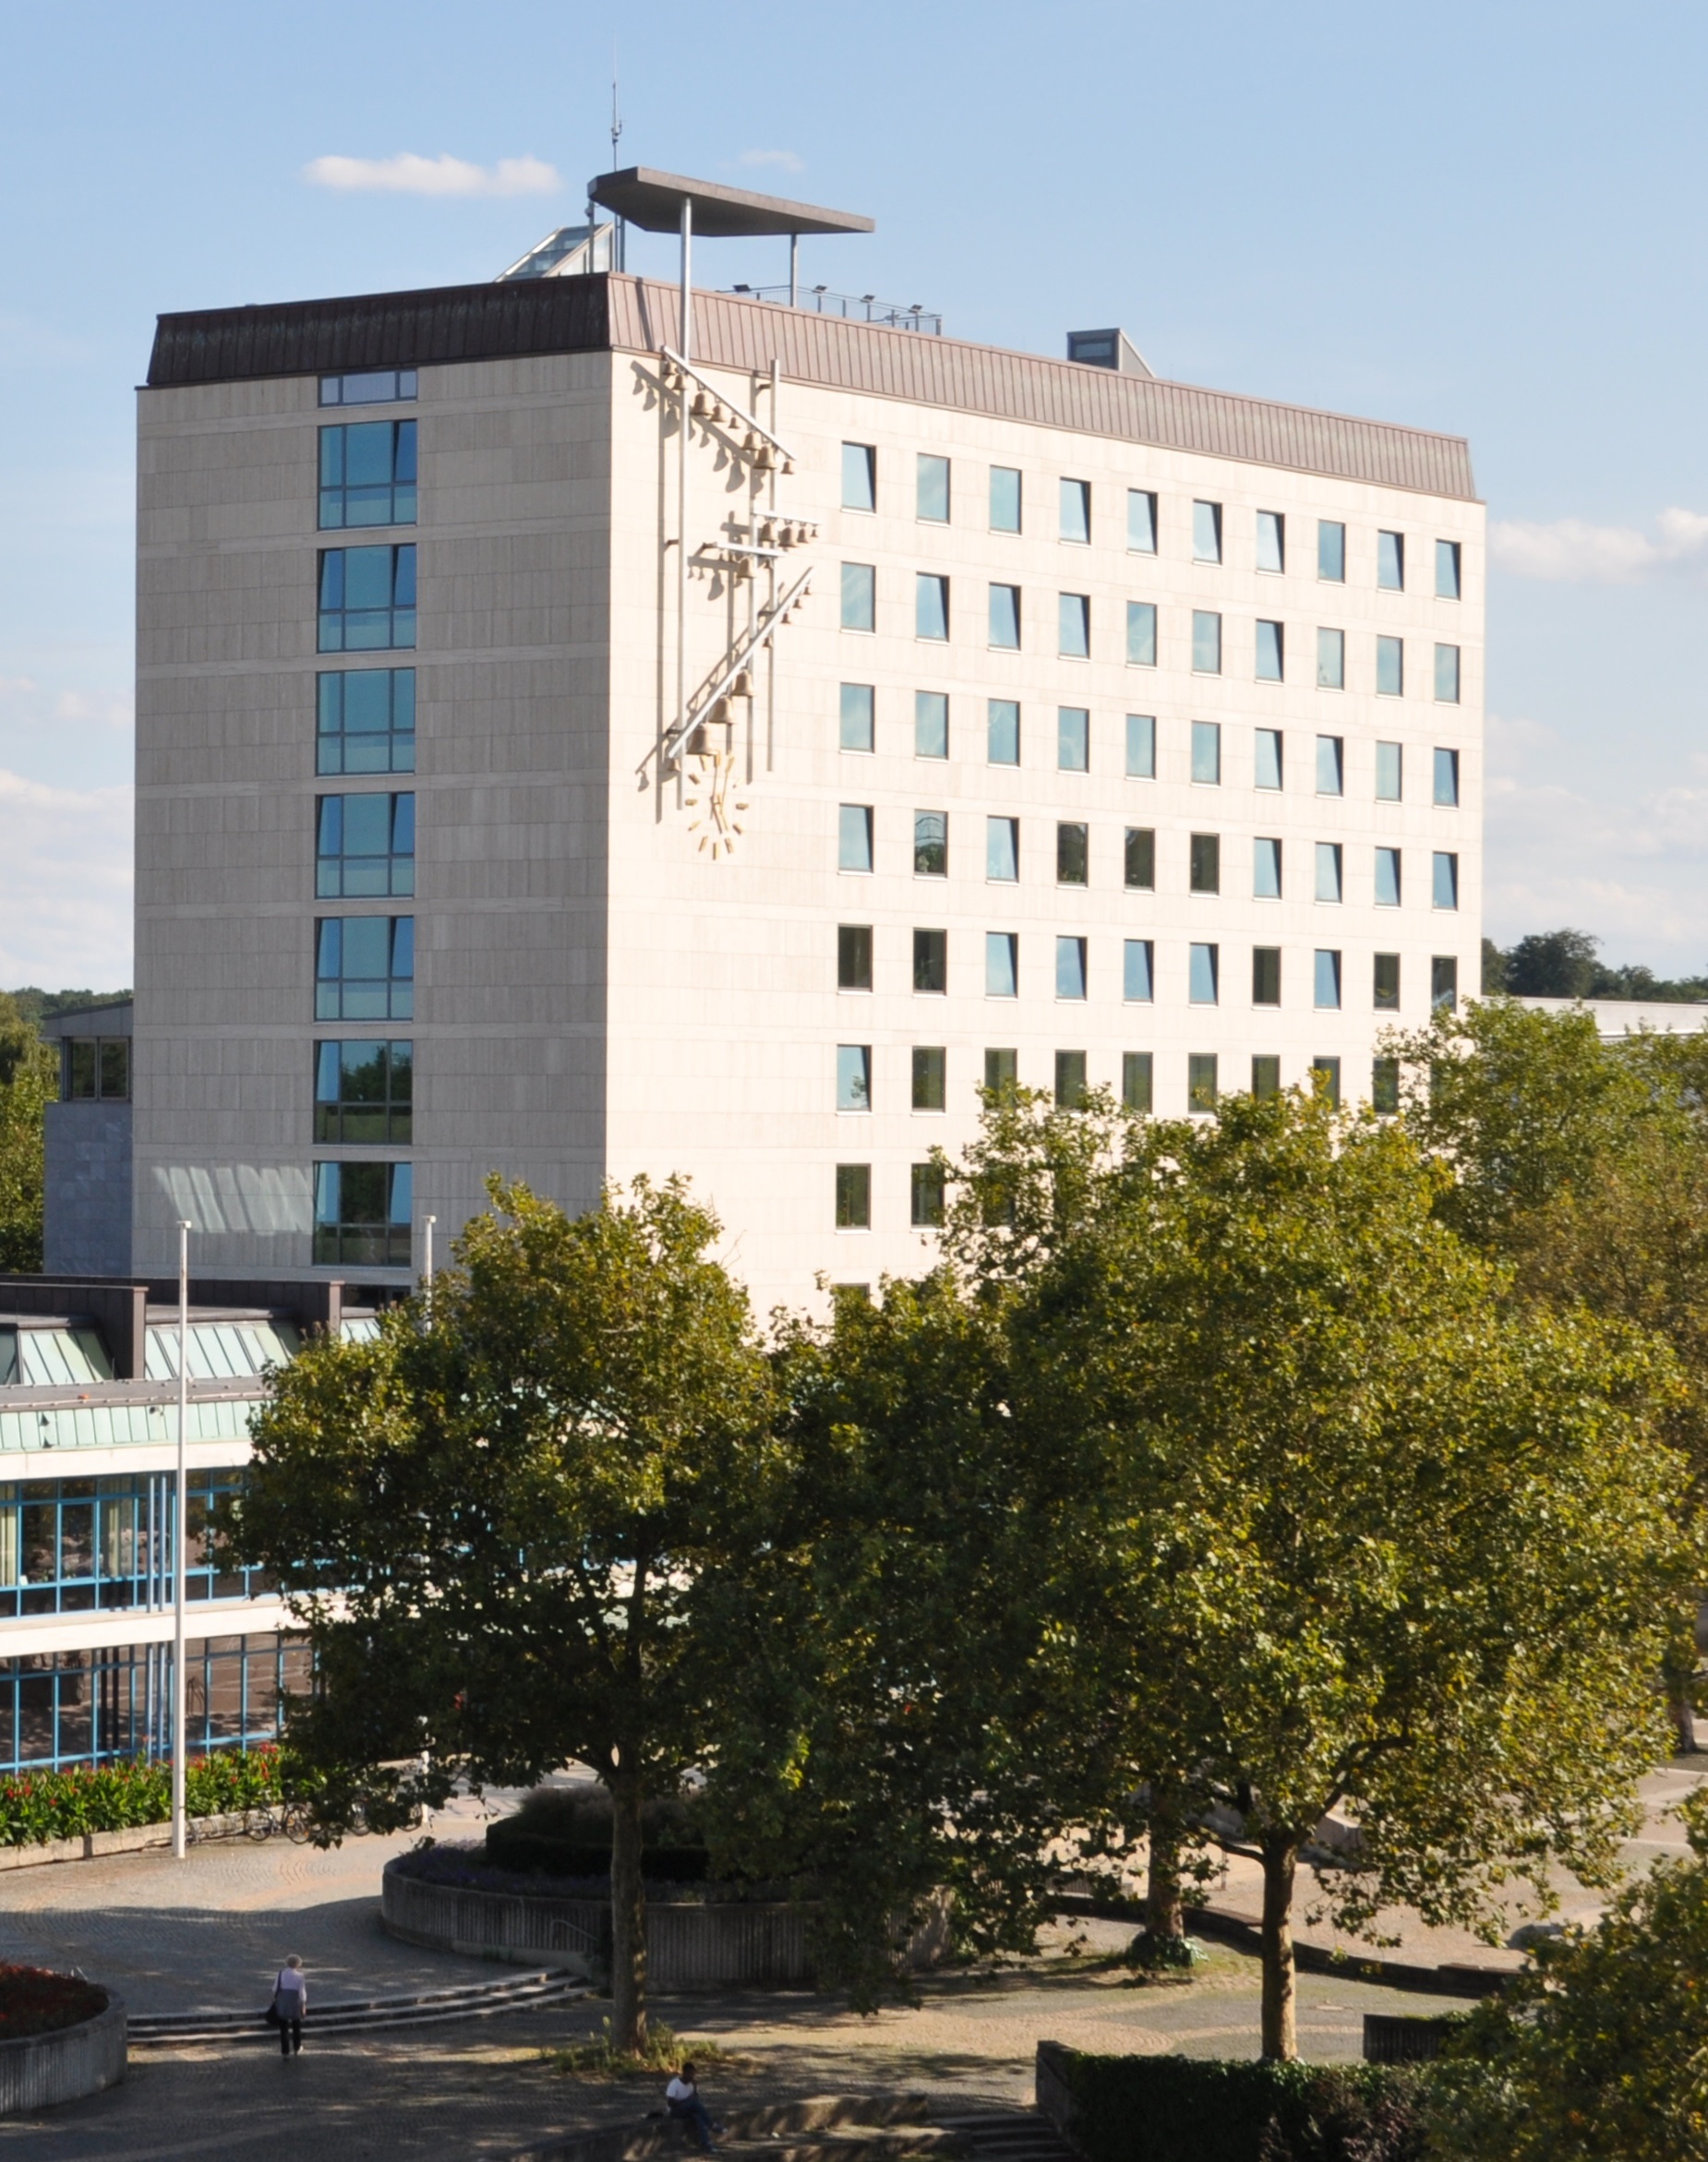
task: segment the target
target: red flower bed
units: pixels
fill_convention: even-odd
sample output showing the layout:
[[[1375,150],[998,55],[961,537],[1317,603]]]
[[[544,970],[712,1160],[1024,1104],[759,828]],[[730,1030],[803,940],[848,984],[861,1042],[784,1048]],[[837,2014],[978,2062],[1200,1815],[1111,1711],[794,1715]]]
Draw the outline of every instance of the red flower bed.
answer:
[[[106,1990],[80,1977],[29,1966],[0,1964],[0,2041],[29,2037],[61,2030],[91,2019],[106,2009],[109,2000]]]

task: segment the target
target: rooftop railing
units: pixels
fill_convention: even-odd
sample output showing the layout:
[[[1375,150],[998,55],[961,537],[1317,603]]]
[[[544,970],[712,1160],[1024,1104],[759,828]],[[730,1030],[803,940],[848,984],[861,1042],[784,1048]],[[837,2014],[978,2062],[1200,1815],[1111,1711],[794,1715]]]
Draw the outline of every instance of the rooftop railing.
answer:
[[[798,292],[792,304],[802,310],[932,335],[943,335],[943,317],[916,304],[907,306],[884,301],[872,294],[858,296],[836,293],[820,285]],[[739,284],[730,289],[734,294],[775,305],[790,306],[790,288],[787,285],[755,287]]]

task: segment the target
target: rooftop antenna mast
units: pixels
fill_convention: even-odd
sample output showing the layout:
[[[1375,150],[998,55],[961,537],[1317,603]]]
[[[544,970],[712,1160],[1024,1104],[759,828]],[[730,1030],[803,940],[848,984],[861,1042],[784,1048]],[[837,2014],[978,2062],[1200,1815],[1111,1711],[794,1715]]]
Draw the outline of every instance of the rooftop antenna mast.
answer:
[[[617,42],[613,37],[612,56],[612,102],[610,133],[611,148],[611,169],[616,170],[619,161],[619,146],[623,127],[619,111]],[[614,222],[611,268],[619,272],[626,268],[625,222],[619,215]],[[591,257],[592,240],[590,235],[589,248]]]

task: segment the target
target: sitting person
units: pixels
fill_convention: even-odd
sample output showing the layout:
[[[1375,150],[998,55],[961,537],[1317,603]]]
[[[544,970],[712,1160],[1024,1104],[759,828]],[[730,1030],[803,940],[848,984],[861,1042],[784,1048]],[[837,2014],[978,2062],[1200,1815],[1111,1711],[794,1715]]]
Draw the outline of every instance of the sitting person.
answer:
[[[700,2146],[705,2152],[711,2153],[714,2133],[721,2133],[723,2127],[713,2123],[697,2090],[694,2062],[683,2061],[679,2072],[668,2084],[666,2090],[666,2103],[669,2117],[692,2123]]]

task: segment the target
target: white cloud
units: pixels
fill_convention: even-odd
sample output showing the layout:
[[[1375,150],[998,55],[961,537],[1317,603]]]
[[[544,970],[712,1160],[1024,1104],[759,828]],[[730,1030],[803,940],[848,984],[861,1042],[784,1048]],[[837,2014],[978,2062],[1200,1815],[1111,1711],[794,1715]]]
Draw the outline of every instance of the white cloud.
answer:
[[[741,152],[738,162],[745,166],[755,167],[775,167],[792,173],[799,173],[804,170],[804,162],[798,154],[787,150],[753,149]]]
[[[303,177],[312,184],[342,191],[365,190],[440,197],[509,197],[556,192],[563,184],[555,167],[532,156],[501,159],[490,169],[443,153],[433,159],[415,153],[402,153],[387,159],[363,159],[332,154],[317,158],[304,168]]]
[[[6,838],[0,854],[0,986],[117,988],[132,981],[132,790],[127,785],[84,790],[54,787],[0,768],[0,827]]]
[[[54,718],[67,721],[90,721],[113,727],[128,728],[134,724],[134,700],[127,694],[110,696],[87,694],[76,691],[64,691],[54,703]]]
[[[1490,552],[1494,562],[1522,576],[1553,582],[1635,583],[1654,573],[1708,561],[1708,516],[1673,506],[1660,512],[1655,538],[1630,526],[1600,525],[1571,518],[1544,522],[1497,521],[1490,527]]]

